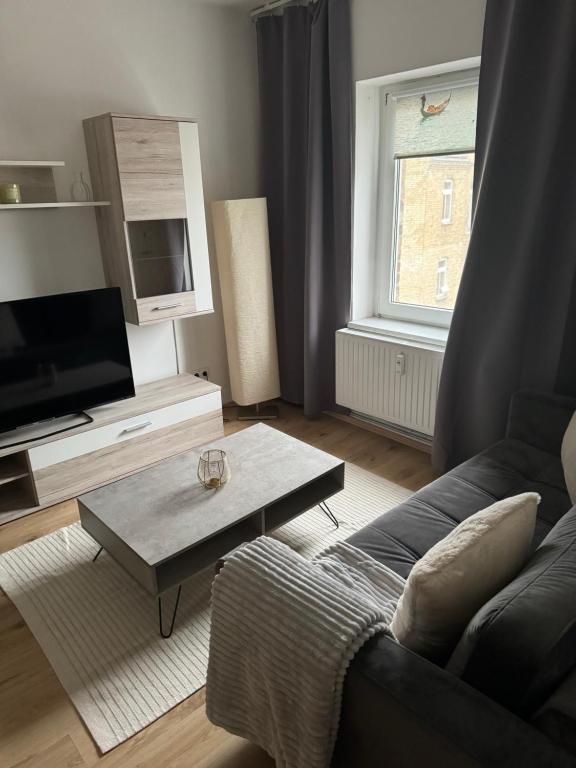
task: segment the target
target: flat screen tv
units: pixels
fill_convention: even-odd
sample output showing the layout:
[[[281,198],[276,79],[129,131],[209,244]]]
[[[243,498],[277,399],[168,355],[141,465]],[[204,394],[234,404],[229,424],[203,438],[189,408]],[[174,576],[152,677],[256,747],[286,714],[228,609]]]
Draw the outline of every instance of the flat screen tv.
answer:
[[[0,432],[6,432],[22,426],[70,414],[80,413],[89,408],[134,396],[134,385],[120,292],[118,288],[101,289],[4,302],[0,302]]]

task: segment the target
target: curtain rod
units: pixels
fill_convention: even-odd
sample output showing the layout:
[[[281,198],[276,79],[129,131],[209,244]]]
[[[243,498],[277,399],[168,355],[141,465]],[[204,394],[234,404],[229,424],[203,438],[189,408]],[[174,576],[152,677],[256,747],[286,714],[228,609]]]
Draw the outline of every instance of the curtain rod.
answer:
[[[271,13],[282,8],[284,6],[303,3],[304,5],[316,2],[316,0],[308,0],[308,2],[302,2],[302,0],[273,0],[251,10],[250,15],[253,19],[265,13]]]

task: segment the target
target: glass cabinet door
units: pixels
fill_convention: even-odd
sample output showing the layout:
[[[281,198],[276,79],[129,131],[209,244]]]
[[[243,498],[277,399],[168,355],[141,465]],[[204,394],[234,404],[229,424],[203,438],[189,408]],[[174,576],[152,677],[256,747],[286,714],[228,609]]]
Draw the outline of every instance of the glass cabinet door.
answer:
[[[128,235],[136,293],[136,298],[144,298],[193,291],[194,287],[191,266],[187,219],[163,219],[159,220],[131,221],[127,223]]]

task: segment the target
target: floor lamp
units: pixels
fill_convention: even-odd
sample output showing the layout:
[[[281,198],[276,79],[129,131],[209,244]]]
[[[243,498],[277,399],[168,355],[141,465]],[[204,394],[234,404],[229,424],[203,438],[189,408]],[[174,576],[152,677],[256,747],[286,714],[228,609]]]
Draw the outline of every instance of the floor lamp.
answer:
[[[237,418],[258,420],[278,417],[277,407],[260,404],[279,397],[280,392],[268,231],[266,198],[218,201],[212,203],[212,214],[222,301],[232,398],[240,406]]]

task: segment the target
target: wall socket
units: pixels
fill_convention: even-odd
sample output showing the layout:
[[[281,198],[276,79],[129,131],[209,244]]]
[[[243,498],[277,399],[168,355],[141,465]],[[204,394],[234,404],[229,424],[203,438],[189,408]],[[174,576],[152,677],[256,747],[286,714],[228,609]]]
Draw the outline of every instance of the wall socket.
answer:
[[[209,373],[208,368],[197,368],[199,369],[193,371],[193,375],[197,377],[208,381],[209,379]]]

